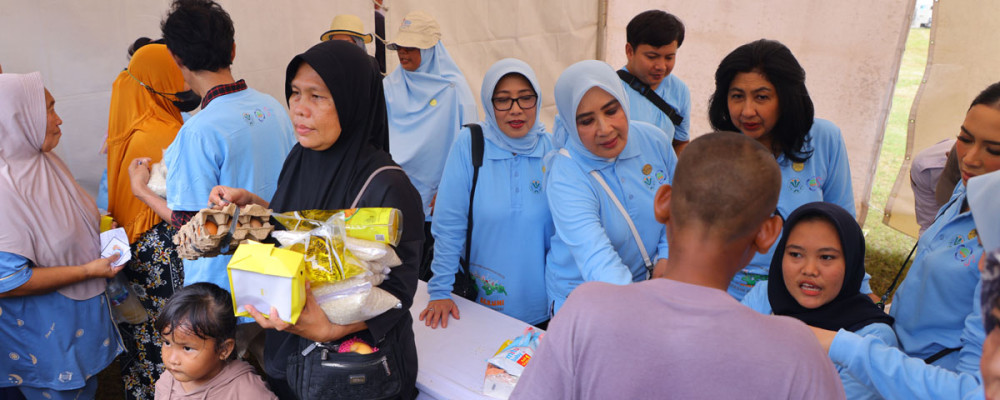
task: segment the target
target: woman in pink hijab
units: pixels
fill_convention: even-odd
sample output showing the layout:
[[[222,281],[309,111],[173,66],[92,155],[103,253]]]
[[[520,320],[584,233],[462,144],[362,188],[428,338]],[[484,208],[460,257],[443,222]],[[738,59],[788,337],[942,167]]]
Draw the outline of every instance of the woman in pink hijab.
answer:
[[[0,379],[0,387],[16,387],[28,398],[94,398],[97,386],[96,375],[113,361],[122,348],[121,340],[112,320],[105,290],[106,279],[114,276],[121,269],[110,266],[114,259],[100,259],[98,227],[99,215],[95,202],[76,182],[61,159],[52,151],[59,142],[61,120],[54,110],[55,99],[44,89],[40,73],[23,74],[0,74]]]

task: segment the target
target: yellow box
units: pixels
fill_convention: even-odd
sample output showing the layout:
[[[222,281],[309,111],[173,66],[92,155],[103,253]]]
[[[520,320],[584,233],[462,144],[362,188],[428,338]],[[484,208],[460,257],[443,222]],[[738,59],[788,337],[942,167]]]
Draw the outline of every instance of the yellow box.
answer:
[[[251,316],[242,306],[249,304],[265,315],[269,314],[271,307],[275,307],[280,318],[284,321],[295,324],[304,305],[306,296],[305,287],[306,282],[304,257],[302,253],[279,248],[275,248],[273,244],[264,244],[251,241],[239,246],[227,267],[235,316]]]
[[[102,215],[100,219],[99,233],[100,232],[104,232],[110,230],[112,226],[113,219],[111,216],[107,215]]]

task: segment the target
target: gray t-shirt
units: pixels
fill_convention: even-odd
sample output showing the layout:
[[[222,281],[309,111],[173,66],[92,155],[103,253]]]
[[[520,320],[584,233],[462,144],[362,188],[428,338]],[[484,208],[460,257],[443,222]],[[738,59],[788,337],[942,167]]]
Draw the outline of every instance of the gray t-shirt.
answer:
[[[762,315],[740,304],[724,291],[665,279],[655,279],[625,286],[594,282],[586,283],[577,288],[553,320],[536,353],[518,383],[510,399],[635,399],[658,398],[696,399],[845,399],[844,389],[832,363],[804,323],[788,317]]]

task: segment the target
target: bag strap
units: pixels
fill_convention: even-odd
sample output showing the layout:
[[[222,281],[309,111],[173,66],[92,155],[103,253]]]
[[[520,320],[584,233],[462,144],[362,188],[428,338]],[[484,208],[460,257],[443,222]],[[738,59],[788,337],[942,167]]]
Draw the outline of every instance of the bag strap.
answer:
[[[884,310],[886,302],[896,287],[899,279],[906,268],[908,263],[916,250],[919,243],[919,237],[917,241],[913,246],[908,255],[901,265],[895,277],[876,305],[881,309]],[[954,203],[958,197],[953,197],[945,206],[940,209],[934,220],[935,223]]]
[[[647,278],[652,275],[653,265],[633,221],[625,209],[601,175],[595,170],[591,170],[590,174],[603,188],[622,215],[627,223],[642,256],[647,272]],[[564,148],[559,150],[559,153],[569,158],[572,158],[569,152]]]
[[[471,263],[470,259],[472,231],[473,227],[473,207],[478,178],[479,170],[483,163],[484,151],[484,136],[481,126],[475,123],[463,125],[469,128],[471,133],[471,148],[473,171],[472,183],[469,198],[469,208],[468,212],[465,249],[465,259],[466,263],[463,267],[466,275],[470,274],[469,267]]]
[[[667,116],[675,126],[679,126],[684,119],[675,108],[666,103],[664,99],[657,95],[652,88],[624,69],[619,69],[617,73],[620,79],[651,102]]]
[[[376,175],[384,171],[389,170],[396,170],[403,171],[402,167],[396,166],[384,166],[377,169],[371,173],[367,179],[356,197],[349,208],[356,208],[367,188]]]

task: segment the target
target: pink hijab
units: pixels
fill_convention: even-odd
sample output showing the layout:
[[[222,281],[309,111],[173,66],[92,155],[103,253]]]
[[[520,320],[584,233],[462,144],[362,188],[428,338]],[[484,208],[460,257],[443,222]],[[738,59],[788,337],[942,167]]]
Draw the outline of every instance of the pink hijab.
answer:
[[[40,73],[26,74],[0,74],[0,228],[0,251],[17,254],[30,260],[38,267],[81,265],[100,257],[98,227],[99,215],[95,202],[76,182],[64,162],[53,152],[42,152],[41,147],[45,139],[47,116],[44,89]],[[74,300],[86,300],[102,293],[106,284],[104,279],[96,278],[59,288],[58,292]]]

